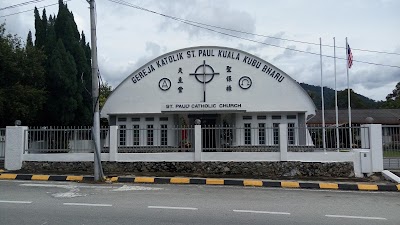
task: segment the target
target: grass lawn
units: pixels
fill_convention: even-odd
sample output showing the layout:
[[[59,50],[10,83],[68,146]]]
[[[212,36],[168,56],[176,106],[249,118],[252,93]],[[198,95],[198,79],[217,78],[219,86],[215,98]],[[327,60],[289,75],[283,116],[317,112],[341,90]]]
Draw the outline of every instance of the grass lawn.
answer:
[[[386,157],[400,157],[400,151],[398,150],[393,150],[391,151],[383,151],[383,156]]]

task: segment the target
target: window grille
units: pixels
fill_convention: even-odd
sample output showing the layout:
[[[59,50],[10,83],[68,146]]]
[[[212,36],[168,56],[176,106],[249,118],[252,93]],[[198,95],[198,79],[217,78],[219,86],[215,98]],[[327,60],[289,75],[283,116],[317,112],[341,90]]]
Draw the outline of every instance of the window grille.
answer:
[[[261,145],[265,145],[266,136],[265,123],[259,123],[259,144]]]
[[[244,132],[244,139],[245,145],[251,145],[251,124],[249,123],[245,123],[244,126],[245,127]]]
[[[168,144],[168,133],[167,126],[166,124],[162,124],[161,127],[161,146],[167,146]]]

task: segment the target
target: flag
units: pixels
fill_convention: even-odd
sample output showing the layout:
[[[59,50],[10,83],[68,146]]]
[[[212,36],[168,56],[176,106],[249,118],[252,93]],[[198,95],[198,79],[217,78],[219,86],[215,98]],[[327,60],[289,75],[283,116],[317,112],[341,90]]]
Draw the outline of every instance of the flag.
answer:
[[[348,65],[348,68],[351,68],[352,67],[353,59],[352,53],[349,45],[347,43],[347,57],[348,63],[347,61]]]

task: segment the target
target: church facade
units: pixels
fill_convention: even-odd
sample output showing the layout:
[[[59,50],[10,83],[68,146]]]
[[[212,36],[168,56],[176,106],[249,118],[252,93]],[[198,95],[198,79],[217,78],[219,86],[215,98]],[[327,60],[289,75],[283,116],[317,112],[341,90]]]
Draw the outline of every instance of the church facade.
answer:
[[[124,138],[124,144],[129,146],[164,145],[172,145],[177,144],[175,135],[182,136],[169,129],[179,126],[189,127],[197,122],[204,127],[212,127],[217,126],[243,128],[245,134],[234,138],[232,145],[272,145],[276,143],[277,132],[261,132],[262,130],[275,129],[281,124],[287,124],[288,128],[295,127],[304,127],[308,119],[316,114],[316,108],[312,100],[296,81],[283,71],[262,59],[241,50],[217,46],[200,46],[177,50],[160,56],[149,62],[131,74],[117,86],[107,100],[101,112],[101,116],[108,119],[110,125],[116,125],[127,131],[120,138]],[[293,144],[302,144],[302,133],[292,131]],[[250,135],[257,136],[271,134],[267,141],[263,141],[258,136],[251,144],[248,140]],[[215,134],[213,144],[220,144],[219,135]],[[254,135],[252,130],[246,135],[246,130],[254,129]]]

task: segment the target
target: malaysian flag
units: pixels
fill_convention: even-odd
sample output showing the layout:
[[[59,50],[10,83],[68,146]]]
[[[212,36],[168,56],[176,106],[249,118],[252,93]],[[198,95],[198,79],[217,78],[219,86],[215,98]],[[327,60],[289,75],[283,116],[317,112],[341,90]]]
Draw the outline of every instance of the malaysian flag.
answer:
[[[348,68],[351,68],[352,66],[353,60],[353,56],[349,45],[347,43],[347,58]]]

